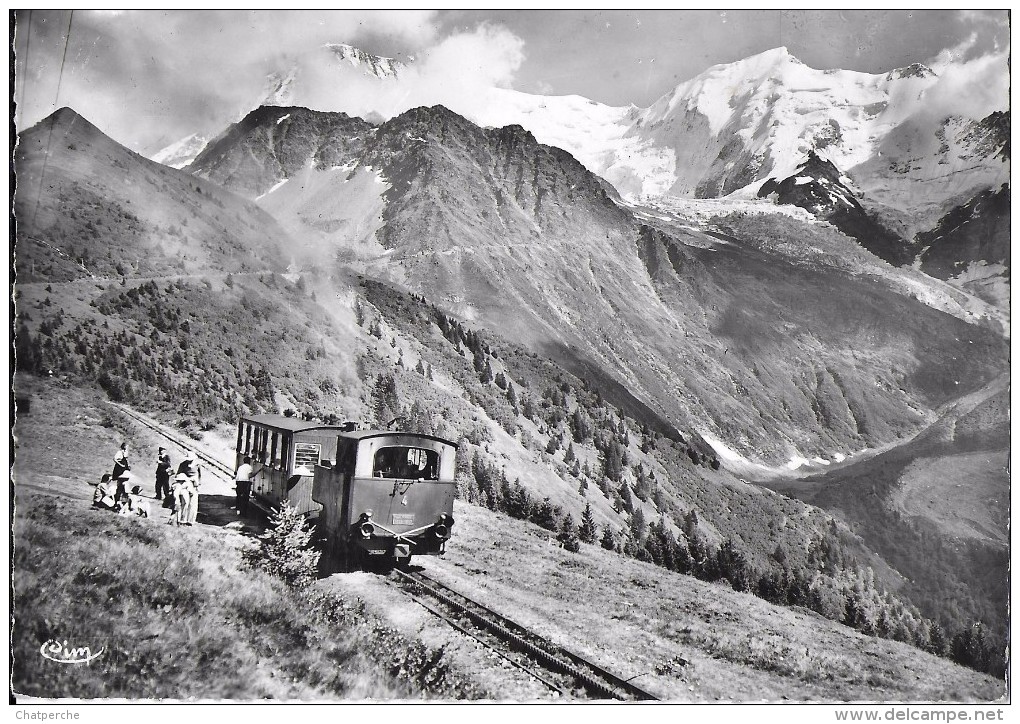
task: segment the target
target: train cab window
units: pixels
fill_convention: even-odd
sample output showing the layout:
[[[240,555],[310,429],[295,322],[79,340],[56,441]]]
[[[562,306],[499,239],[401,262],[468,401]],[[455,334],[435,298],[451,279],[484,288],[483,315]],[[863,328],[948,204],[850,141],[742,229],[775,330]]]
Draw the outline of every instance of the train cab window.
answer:
[[[305,466],[313,471],[315,465],[319,463],[320,459],[321,447],[319,443],[297,442],[294,444],[295,452],[295,467]]]
[[[374,477],[420,480],[438,480],[439,460],[439,455],[436,451],[413,447],[384,447],[377,452],[374,459],[373,472]]]

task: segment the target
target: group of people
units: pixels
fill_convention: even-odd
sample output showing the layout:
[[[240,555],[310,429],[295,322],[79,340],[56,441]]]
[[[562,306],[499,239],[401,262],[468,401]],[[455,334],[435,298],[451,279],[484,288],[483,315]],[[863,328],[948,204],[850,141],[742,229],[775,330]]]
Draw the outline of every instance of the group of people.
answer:
[[[136,515],[142,517],[150,517],[151,511],[147,501],[141,495],[141,486],[137,485],[129,486],[133,480],[128,459],[128,450],[127,443],[122,443],[114,458],[114,464],[112,473],[104,474],[94,493],[93,500],[93,507],[112,510],[122,515]]]
[[[158,448],[155,476],[155,499],[162,501],[162,507],[170,510],[169,524],[190,526],[196,523],[199,505],[199,487],[201,483],[202,471],[193,451],[188,451],[174,474],[172,461],[166,448]],[[133,479],[128,458],[129,450],[128,443],[123,442],[115,455],[112,473],[105,474],[97,485],[93,500],[93,507],[112,510],[121,514],[152,517],[148,501],[141,496],[141,485],[129,486]],[[246,516],[254,473],[251,458],[246,455],[235,473],[235,487],[237,495],[237,512]]]
[[[163,507],[170,509],[171,513],[168,523],[189,526],[196,523],[199,503],[199,488],[202,472],[193,452],[188,450],[171,483],[173,465],[166,448],[160,447],[158,451],[155,479],[155,498],[162,501]],[[141,485],[134,485],[128,488],[133,479],[131,472],[128,443],[123,442],[115,455],[112,473],[104,474],[94,493],[93,507],[112,510],[124,515],[137,515],[143,517],[151,517],[150,505],[141,494]]]

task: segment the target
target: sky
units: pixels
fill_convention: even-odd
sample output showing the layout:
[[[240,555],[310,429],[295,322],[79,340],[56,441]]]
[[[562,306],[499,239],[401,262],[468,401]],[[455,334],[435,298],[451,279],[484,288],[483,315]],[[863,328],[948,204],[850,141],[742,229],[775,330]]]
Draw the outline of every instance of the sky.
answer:
[[[18,11],[16,21],[16,124],[25,129],[60,107],[70,106],[119,142],[146,154],[194,132],[212,136],[259,102],[267,73],[308,58],[310,51],[326,42],[345,42],[377,55],[411,62],[402,104],[437,102],[466,108],[480,89],[497,85],[535,94],[580,95],[611,105],[646,107],[680,83],[716,64],[727,63],[782,45],[808,66],[878,73],[918,62],[934,65],[952,60],[970,62],[974,68],[1004,68],[1009,50],[1008,11],[667,11],[663,10],[511,11],[504,10],[298,11],[73,11]],[[333,78],[321,77],[317,93],[329,110],[366,111],[371,103],[371,87],[340,85]],[[385,116],[404,109],[392,106],[375,110]]]

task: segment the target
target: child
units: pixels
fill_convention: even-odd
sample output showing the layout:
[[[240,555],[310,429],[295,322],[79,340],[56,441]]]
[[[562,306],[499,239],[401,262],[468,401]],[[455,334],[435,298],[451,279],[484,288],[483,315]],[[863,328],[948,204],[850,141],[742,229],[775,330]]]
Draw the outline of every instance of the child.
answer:
[[[148,500],[141,496],[141,486],[136,485],[132,488],[131,493],[128,497],[129,501],[129,507],[134,514],[140,517],[149,518],[151,512]]]

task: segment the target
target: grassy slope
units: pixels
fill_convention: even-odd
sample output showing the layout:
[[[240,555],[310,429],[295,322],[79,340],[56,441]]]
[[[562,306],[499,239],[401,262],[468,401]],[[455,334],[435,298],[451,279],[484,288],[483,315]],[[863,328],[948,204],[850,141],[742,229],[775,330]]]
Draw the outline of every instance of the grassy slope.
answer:
[[[681,700],[865,700],[984,700],[1002,696],[1002,683],[902,644],[868,637],[806,611],[775,607],[755,597],[679,575],[590,546],[573,555],[550,542],[546,533],[532,525],[458,505],[458,526],[445,558],[422,562],[428,571],[523,623],[533,625],[561,643],[610,667],[626,678],[642,675],[637,681],[665,698]]]
[[[488,696],[489,690],[448,665],[438,652],[384,625],[341,585],[328,597],[319,592],[298,593],[259,572],[241,567],[240,549],[251,542],[234,531],[203,524],[188,530],[163,525],[165,510],[146,521],[90,509],[92,489],[85,481],[98,479],[119,439],[131,439],[136,471],[142,476],[154,451],[154,438],[122,420],[92,393],[39,382],[27,385],[34,393],[32,411],[17,421],[16,491],[14,578],[13,686],[16,693],[47,698],[296,699],[462,697]],[[90,666],[58,665],[39,656],[39,649],[50,638],[106,652]],[[76,410],[74,421],[66,420],[65,410]]]
[[[31,413],[18,421],[15,605],[15,691],[36,696],[214,698],[405,698],[419,695],[530,698],[539,694],[469,650],[450,632],[419,631],[420,611],[406,599],[396,600],[377,578],[333,576],[315,589],[338,604],[300,598],[270,579],[239,567],[239,534],[203,525],[184,531],[149,521],[121,518],[87,509],[91,489],[83,480],[106,468],[106,455],[128,431],[142,461],[150,458],[153,441],[117,420],[93,393],[36,381]],[[642,682],[665,697],[678,700],[747,699],[991,699],[1001,694],[1001,683],[897,643],[868,638],[808,613],[775,607],[754,598],[586,546],[576,556],[550,544],[548,531],[458,502],[456,534],[445,561],[426,560],[428,569],[628,676],[660,669]],[[37,656],[39,647],[50,637],[108,649],[97,667],[57,667]],[[426,665],[441,647],[452,660],[446,668]],[[64,410],[78,411],[70,436]],[[402,669],[409,675],[379,675],[380,668]],[[322,612],[311,620],[294,615],[297,610]],[[427,637],[428,651],[413,643],[419,633]],[[378,650],[384,661],[360,656]],[[369,604],[364,616],[355,595]]]

